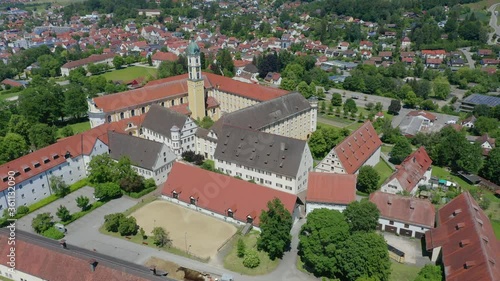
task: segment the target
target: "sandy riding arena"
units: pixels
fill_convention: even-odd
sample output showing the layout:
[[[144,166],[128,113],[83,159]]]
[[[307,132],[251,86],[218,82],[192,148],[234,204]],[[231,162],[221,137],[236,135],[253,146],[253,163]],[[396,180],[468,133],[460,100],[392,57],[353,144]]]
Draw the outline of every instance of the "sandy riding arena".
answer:
[[[166,201],[154,201],[144,206],[130,215],[137,219],[137,224],[145,230],[146,235],[150,235],[154,227],[159,226],[163,227],[169,234],[174,247],[192,254],[201,258],[206,258],[215,256],[219,247],[238,230],[235,226],[212,217]]]

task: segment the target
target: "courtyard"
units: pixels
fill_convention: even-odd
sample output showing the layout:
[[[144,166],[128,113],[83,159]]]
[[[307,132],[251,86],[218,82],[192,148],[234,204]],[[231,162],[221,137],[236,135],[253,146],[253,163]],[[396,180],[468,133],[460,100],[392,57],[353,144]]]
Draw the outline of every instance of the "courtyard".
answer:
[[[231,237],[236,233],[237,228],[233,225],[190,209],[165,201],[158,200],[150,203],[133,212],[131,216],[135,217],[138,225],[144,229],[145,233],[149,235],[152,231],[154,227],[162,227],[167,231],[172,242],[172,246],[195,256],[202,258],[213,258],[217,254],[217,250]]]

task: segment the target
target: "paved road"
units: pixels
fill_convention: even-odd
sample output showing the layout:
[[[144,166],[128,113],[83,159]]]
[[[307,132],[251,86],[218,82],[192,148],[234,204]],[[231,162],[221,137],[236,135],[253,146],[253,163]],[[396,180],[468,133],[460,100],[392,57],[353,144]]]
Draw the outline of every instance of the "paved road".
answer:
[[[282,261],[276,270],[269,274],[264,276],[244,276],[237,273],[230,272],[219,265],[207,264],[169,253],[164,251],[156,250],[152,248],[102,234],[98,230],[104,221],[104,216],[109,213],[122,212],[134,205],[137,202],[128,198],[121,198],[112,201],[101,207],[79,220],[69,225],[68,226],[68,234],[65,239],[69,244],[114,257],[118,257],[128,262],[142,265],[152,256],[173,262],[182,266],[194,269],[200,271],[220,275],[227,273],[231,274],[239,281],[251,281],[288,280],[292,281],[319,280],[297,270],[295,266],[298,241],[297,235],[304,220],[301,220],[295,224],[292,230],[293,237],[292,244],[292,250],[286,253]]]
[[[466,58],[467,62],[467,63],[469,66],[469,68],[474,69],[475,67],[475,62],[472,58],[470,51],[470,47],[468,47],[460,49]]]
[[[74,213],[82,210],[78,207],[77,207],[75,199],[82,195],[89,198],[90,202],[88,203],[93,203],[94,201],[93,197],[94,189],[88,186],[86,186],[74,192],[73,192],[65,197],[57,200],[27,215],[18,220],[17,225],[18,229],[31,233],[35,233],[34,232],[31,226],[31,223],[34,217],[35,217],[39,214],[48,212],[51,213],[55,221],[59,220],[56,215],[57,209],[60,205],[66,206],[70,213]]]
[[[489,32],[488,44],[492,45],[496,44],[498,37],[500,37],[500,26],[498,25],[497,24],[497,16],[498,16],[495,12],[498,5],[500,5],[500,3],[498,3],[493,5],[487,10],[492,13],[491,14],[491,15],[489,23],[490,27],[494,29],[494,31],[490,33]],[[497,35],[497,39],[493,40],[493,35],[495,34]]]

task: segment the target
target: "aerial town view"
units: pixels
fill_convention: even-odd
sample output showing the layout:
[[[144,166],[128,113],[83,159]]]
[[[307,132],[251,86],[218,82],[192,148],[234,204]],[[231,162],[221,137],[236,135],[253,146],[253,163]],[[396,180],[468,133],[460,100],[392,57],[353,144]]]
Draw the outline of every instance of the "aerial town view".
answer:
[[[500,51],[500,1],[496,0],[268,0],[0,0],[0,281],[149,281],[500,281],[500,142]]]

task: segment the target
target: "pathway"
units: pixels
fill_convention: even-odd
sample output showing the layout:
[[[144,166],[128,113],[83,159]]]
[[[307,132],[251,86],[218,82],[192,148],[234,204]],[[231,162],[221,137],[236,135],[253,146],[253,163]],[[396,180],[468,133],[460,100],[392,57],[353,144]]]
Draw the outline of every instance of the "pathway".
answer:
[[[491,16],[490,18],[489,25],[494,31],[488,34],[488,44],[492,45],[496,44],[498,37],[500,37],[500,26],[498,25],[497,24],[497,13],[495,12],[498,5],[500,5],[500,3],[497,3],[488,8],[488,11],[491,12]],[[495,34],[497,35],[497,39],[493,39],[493,35]]]
[[[470,51],[470,47],[465,47],[467,48],[462,48],[461,50],[465,57],[466,57],[467,63],[469,66],[469,68],[474,69],[475,67],[475,62],[472,58]]]

